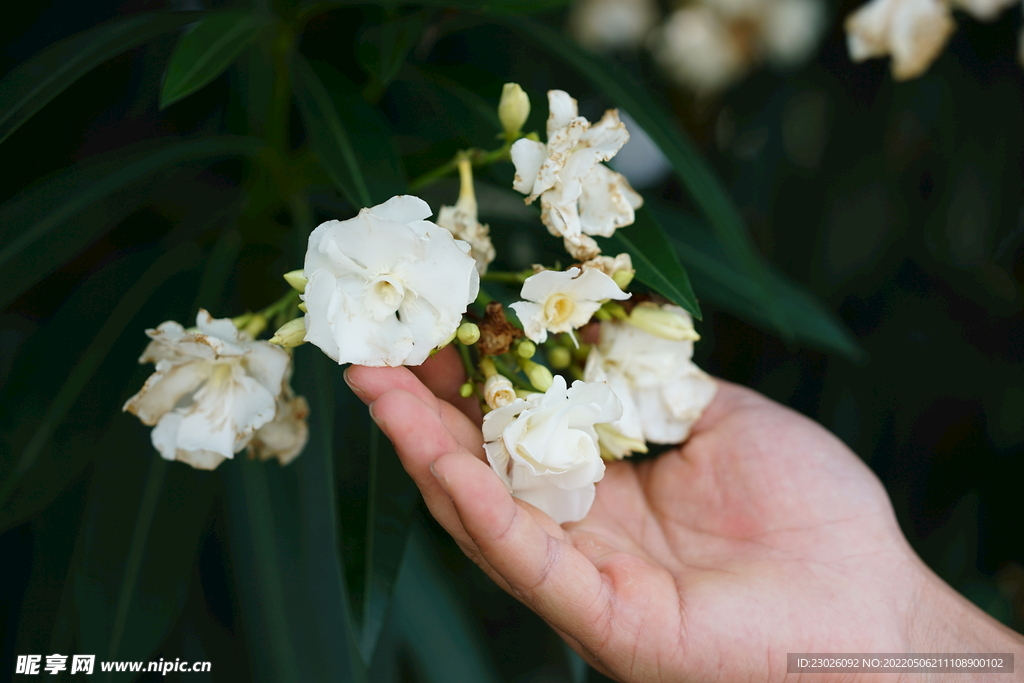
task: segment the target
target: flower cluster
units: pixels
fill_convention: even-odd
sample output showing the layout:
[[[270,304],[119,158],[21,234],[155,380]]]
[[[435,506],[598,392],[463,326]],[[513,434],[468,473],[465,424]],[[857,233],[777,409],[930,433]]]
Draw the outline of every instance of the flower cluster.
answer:
[[[482,428],[488,462],[513,495],[535,506],[560,523],[578,521],[587,515],[608,461],[647,451],[646,443],[680,443],[715,393],[715,383],[692,363],[693,342],[698,338],[689,315],[682,309],[627,292],[635,274],[630,254],[604,255],[594,236],[608,236],[631,225],[643,201],[621,175],[604,166],[630,137],[613,109],[593,125],[578,113],[576,101],[563,91],[550,91],[546,142],[522,132],[531,105],[519,85],[507,84],[498,110],[505,144],[494,152],[463,150],[443,170],[458,170],[461,182],[457,202],[441,207],[435,224],[429,204],[414,195],[397,196],[344,220],[327,220],[310,233],[303,269],[283,276],[293,290],[262,311],[220,321],[201,310],[194,331],[170,321],[147,333],[153,339],[140,360],[157,364],[155,372],[125,407],[153,428],[152,441],[163,457],[210,470],[246,447],[254,458],[287,464],[300,453],[308,437],[308,403],[291,389],[292,348],[308,342],[337,362],[377,366],[419,365],[445,345],[457,344],[467,378],[459,393],[477,397],[484,413]],[[577,262],[562,270],[537,265],[525,272],[493,272],[496,255],[488,226],[480,222],[473,180],[473,166],[506,159],[515,165],[514,189],[541,204],[541,219]],[[481,289],[481,280],[516,285],[518,296],[508,316],[503,305]],[[256,340],[272,319],[278,327],[269,341]]]
[[[178,322],[168,321],[147,332],[151,340],[138,362],[155,364],[156,369],[139,392],[128,400],[123,409],[136,415],[145,424],[154,426],[151,436],[154,445],[164,459],[181,461],[200,469],[213,469],[249,445],[262,459],[275,458],[285,465],[304,447],[307,435],[304,419],[308,410],[304,398],[295,396],[288,383],[291,361],[287,351],[263,341],[253,341],[249,333],[238,329],[230,319],[213,319],[207,311],[200,309],[194,330],[185,330]]]
[[[683,86],[699,95],[714,94],[732,85],[763,63],[784,69],[800,64],[810,56],[824,30],[825,9],[821,0],[699,0],[685,4],[674,11],[658,27],[659,11],[655,0],[577,0],[570,15],[569,28],[580,43],[593,49],[606,50],[636,48],[646,44],[665,71]]]

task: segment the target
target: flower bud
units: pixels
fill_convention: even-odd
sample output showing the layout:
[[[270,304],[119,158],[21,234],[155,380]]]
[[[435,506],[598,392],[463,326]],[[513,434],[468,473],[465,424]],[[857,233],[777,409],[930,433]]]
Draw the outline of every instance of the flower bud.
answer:
[[[644,441],[626,436],[609,423],[602,423],[593,425],[599,439],[599,448],[602,456],[606,459],[613,459],[618,460],[628,456],[635,452],[642,453],[647,453],[648,449]]]
[[[285,347],[294,347],[303,344],[306,331],[304,318],[297,318],[290,321],[278,329],[269,341],[270,343]]]
[[[506,377],[498,373],[487,378],[485,382],[483,391],[486,404],[493,409],[499,408],[512,403],[517,399],[516,393],[512,382]]]
[[[299,310],[304,313],[308,313],[308,309],[305,302],[300,302],[297,306],[298,310]]]
[[[292,288],[301,293],[305,291],[307,280],[302,269],[298,269],[284,274],[283,276],[286,281]]]
[[[530,113],[530,104],[528,96],[517,83],[505,83],[498,107],[498,114],[507,139],[512,140],[518,136]]]
[[[519,357],[525,359],[530,359],[536,354],[536,346],[531,340],[523,340],[516,346],[516,352]]]
[[[619,287],[625,291],[625,290],[635,277],[635,271],[625,270],[619,270],[614,272],[612,278]]]
[[[527,376],[533,386],[540,392],[546,392],[551,386],[553,382],[553,376],[550,370],[546,367],[530,360],[519,358],[519,365]]]
[[[676,341],[695,341],[701,337],[696,332],[688,314],[666,310],[651,302],[643,302],[634,307],[627,320],[628,323],[658,337]]]
[[[468,398],[473,394],[474,390],[474,385],[470,382],[466,382],[460,386],[459,391],[459,395],[464,398]]]
[[[568,348],[559,346],[551,349],[548,353],[548,361],[552,368],[557,369],[565,369],[572,363],[572,355]]]
[[[460,342],[465,345],[470,345],[474,344],[479,340],[481,335],[479,327],[475,324],[471,322],[465,322],[457,329],[457,336]]]

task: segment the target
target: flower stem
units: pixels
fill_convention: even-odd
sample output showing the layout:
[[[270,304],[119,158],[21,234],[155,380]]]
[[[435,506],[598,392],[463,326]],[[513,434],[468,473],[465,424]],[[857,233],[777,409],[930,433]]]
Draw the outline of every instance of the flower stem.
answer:
[[[497,356],[489,356],[500,373],[511,380],[516,387],[522,389],[534,392],[537,391],[533,386],[519,377],[517,372],[510,367],[503,359]]]
[[[483,167],[499,161],[509,160],[513,140],[507,140],[501,147],[489,151],[477,148],[461,150],[449,160],[440,166],[421,175],[410,182],[410,190],[417,191],[457,171],[460,161],[467,158],[473,167]]]
[[[479,377],[479,373],[473,363],[468,346],[456,340],[454,344],[457,348],[466,373],[467,381],[476,382]]]

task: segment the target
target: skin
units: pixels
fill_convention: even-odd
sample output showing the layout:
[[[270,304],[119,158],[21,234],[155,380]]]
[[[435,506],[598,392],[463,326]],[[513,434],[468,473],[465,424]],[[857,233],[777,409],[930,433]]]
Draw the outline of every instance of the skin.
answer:
[[[989,653],[1018,651],[1024,638],[988,617],[945,584],[920,561],[902,535],[883,486],[858,457],[818,424],[748,389],[724,381],[687,442],[651,461],[609,463],[590,514],[582,521],[561,526],[528,504],[513,498],[484,460],[476,401],[457,396],[464,377],[455,349],[448,347],[417,369],[350,367],[345,378],[391,441],[433,515],[490,578],[541,616],[592,666],[619,681],[781,681],[801,678],[786,672],[788,653]],[[875,674],[863,675],[873,681],[971,680],[971,674]],[[803,674],[803,680],[855,682],[857,674]],[[1014,674],[975,674],[984,681],[1014,680]]]

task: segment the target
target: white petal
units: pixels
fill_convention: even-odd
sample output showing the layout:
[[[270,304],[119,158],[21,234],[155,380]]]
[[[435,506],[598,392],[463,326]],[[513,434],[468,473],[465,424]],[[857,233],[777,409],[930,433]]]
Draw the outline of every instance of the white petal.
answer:
[[[304,318],[306,330],[305,341],[312,343],[318,347],[329,357],[341,364],[339,349],[332,330],[332,322],[340,305],[340,299],[342,295],[337,286],[337,280],[328,270],[318,270],[311,273],[305,271],[309,279],[305,291],[304,298],[308,311]]]
[[[280,393],[285,375],[291,362],[291,355],[281,347],[262,341],[250,342],[247,346],[248,353],[243,359],[243,365],[248,373],[274,395]]]
[[[188,451],[177,448],[177,436],[183,416],[177,412],[167,414],[153,430],[151,434],[151,440],[163,459],[181,461],[197,469],[213,470],[226,459],[223,455],[211,451],[203,450]]]
[[[187,361],[176,364],[164,360],[158,363],[156,370],[147,380],[141,390],[126,402],[123,409],[137,415],[145,425],[155,425],[183,399],[197,389],[208,377],[212,367],[209,363],[201,361]]]
[[[553,486],[540,484],[533,479],[527,478],[520,472],[526,468],[513,468],[513,496],[533,505],[548,515],[558,524],[580,521],[585,518],[591,508],[596,495],[594,483],[572,491],[566,491]],[[516,489],[516,482],[520,483],[521,487]]]
[[[245,375],[240,368],[234,368],[231,377],[218,381],[212,378],[195,395],[195,402],[184,412],[178,431],[177,445],[179,450],[208,450],[229,457],[246,446],[256,430],[272,419],[275,413],[275,397],[255,380]]]
[[[366,209],[372,214],[380,219],[405,224],[413,221],[424,220],[430,217],[433,213],[428,204],[420,198],[412,195],[399,195],[393,197],[382,204]]]
[[[535,303],[522,301],[511,304],[510,307],[523,325],[525,335],[532,341],[536,343],[544,343],[547,338],[547,332],[543,312],[543,307]]]
[[[622,291],[612,278],[597,269],[588,269],[565,285],[563,291],[578,300],[589,300],[600,301],[606,299],[624,300],[630,298],[630,294]],[[573,268],[574,271],[579,272],[578,268]]]
[[[581,228],[586,234],[610,237],[617,228],[633,224],[635,217],[635,209],[642,206],[642,197],[632,189],[624,177],[601,164],[597,164],[583,182],[579,205]]]
[[[549,115],[547,121],[547,135],[549,139],[559,130],[569,125],[572,120],[578,118],[578,106],[577,101],[562,90],[548,90]]]
[[[545,270],[528,277],[523,284],[520,294],[526,300],[542,304],[552,292],[561,291],[580,273],[580,269],[574,267],[565,271]]]
[[[547,147],[543,143],[525,138],[521,138],[514,143],[510,150],[511,159],[515,167],[515,175],[512,188],[521,193],[527,195],[531,194],[542,164],[547,155]]]

